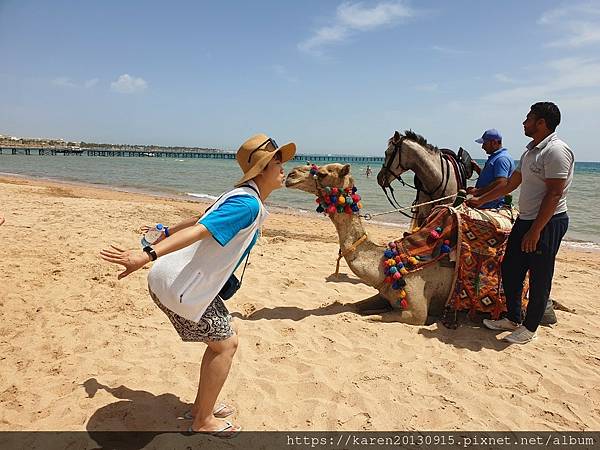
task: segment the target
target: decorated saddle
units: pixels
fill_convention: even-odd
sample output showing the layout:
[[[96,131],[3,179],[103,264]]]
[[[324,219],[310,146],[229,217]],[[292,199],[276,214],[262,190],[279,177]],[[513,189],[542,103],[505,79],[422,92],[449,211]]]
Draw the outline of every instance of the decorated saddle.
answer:
[[[398,241],[390,242],[384,254],[383,262],[386,279],[398,293],[397,306],[406,309],[409,301],[404,290],[402,276],[445,258],[455,262],[455,270],[451,289],[446,304],[446,312],[443,322],[453,328],[456,324],[456,313],[452,319],[451,314],[466,309],[471,315],[477,312],[490,313],[493,319],[497,319],[501,313],[506,311],[506,303],[501,280],[500,265],[505,251],[507,239],[516,216],[511,208],[505,208],[498,210],[480,210],[471,208],[463,204],[459,207],[439,206],[434,209],[422,227]],[[523,291],[523,297],[527,292],[527,285]]]

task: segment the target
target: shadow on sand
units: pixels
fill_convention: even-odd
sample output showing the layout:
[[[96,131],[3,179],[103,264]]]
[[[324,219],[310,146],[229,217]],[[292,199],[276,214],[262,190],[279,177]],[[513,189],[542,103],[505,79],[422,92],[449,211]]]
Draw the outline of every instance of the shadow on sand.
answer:
[[[337,275],[333,272],[332,274],[326,277],[325,280],[326,282],[341,283],[360,284],[364,284],[366,285],[363,281],[358,278],[354,278],[345,273],[341,273]]]
[[[177,418],[192,405],[180,400],[180,398],[170,393],[155,395],[147,391],[130,389],[124,386],[120,386],[115,388],[101,384],[95,378],[91,378],[82,383],[89,398],[93,398],[100,389],[109,393],[119,400],[104,406],[95,411],[89,419],[86,426],[90,438],[98,444],[99,448],[140,449],[145,447],[158,435],[164,433],[183,433],[189,426],[191,422]]]
[[[462,348],[476,352],[484,348],[498,351],[502,351],[507,348],[510,344],[501,340],[499,336],[508,332],[493,331],[486,328],[482,322],[484,316],[479,314],[472,318],[469,317],[467,312],[458,312],[457,317],[458,328],[454,329],[446,328],[439,319],[436,329],[421,328],[418,332],[422,336],[435,339],[457,348]]]
[[[455,329],[446,328],[441,322],[439,317],[429,317],[428,324],[438,323],[437,329],[422,327],[418,330],[419,334],[428,338],[435,339],[458,348],[463,348],[473,351],[477,351],[486,348],[498,351],[502,351],[510,345],[498,338],[501,332],[495,332],[484,327],[482,323],[483,316],[478,316],[473,319],[468,318],[466,313],[461,313],[457,316],[459,327]],[[289,307],[285,306],[259,309],[248,315],[244,315],[238,312],[233,312],[231,316],[244,320],[280,320],[284,319],[299,321],[311,316],[327,316],[350,312],[359,316],[371,322],[369,315],[382,313],[382,320],[371,321],[382,326],[412,326],[385,320],[386,315],[384,309],[379,309],[381,302],[375,302],[376,296],[358,302],[342,304],[337,302],[322,307],[311,309],[304,309],[297,307]],[[361,311],[361,305],[370,305],[378,309]]]
[[[232,312],[231,315],[242,320],[259,320],[266,319],[270,320],[279,319],[288,319],[296,321],[302,320],[310,316],[323,316],[334,315],[347,312],[358,313],[355,304],[343,304],[336,302],[332,304],[318,308],[310,309],[306,309],[295,307],[285,307],[287,306],[268,308],[261,308],[248,315],[244,315],[237,312]]]

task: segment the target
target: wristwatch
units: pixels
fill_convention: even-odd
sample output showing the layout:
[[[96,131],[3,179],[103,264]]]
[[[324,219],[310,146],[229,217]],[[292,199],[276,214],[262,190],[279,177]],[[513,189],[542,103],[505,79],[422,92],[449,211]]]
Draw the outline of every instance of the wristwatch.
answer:
[[[143,252],[147,253],[150,256],[151,260],[151,261],[155,261],[157,259],[157,255],[154,249],[151,246],[147,246],[143,248]]]

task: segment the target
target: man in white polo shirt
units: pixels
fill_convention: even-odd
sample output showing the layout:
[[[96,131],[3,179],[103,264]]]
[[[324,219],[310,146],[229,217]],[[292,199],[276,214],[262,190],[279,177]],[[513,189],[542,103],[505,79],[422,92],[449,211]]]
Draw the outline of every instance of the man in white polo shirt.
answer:
[[[557,137],[555,130],[561,119],[560,111],[553,102],[539,102],[532,106],[523,123],[524,134],[532,139],[522,156],[518,166],[512,176],[506,182],[502,194],[506,194],[521,186],[519,198],[519,216],[510,233],[502,265],[503,286],[507,301],[508,317],[498,320],[484,320],[485,327],[495,330],[508,330],[513,332],[504,339],[512,343],[525,344],[536,338],[536,331],[542,318],[550,294],[556,256],[562,239],[568,228],[568,222],[566,197],[573,178],[574,156],[568,145]],[[529,270],[529,301],[525,319],[521,325],[521,301],[524,278]],[[484,195],[469,201],[475,207],[490,200]]]

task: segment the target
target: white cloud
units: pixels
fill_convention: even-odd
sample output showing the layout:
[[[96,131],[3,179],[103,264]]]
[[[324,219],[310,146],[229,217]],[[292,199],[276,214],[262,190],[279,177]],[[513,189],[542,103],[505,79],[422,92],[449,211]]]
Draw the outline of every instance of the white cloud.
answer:
[[[600,60],[578,57],[571,57],[548,61],[536,72],[540,78],[511,89],[506,89],[484,96],[482,100],[496,103],[513,104],[520,104],[533,100],[531,99],[548,98],[560,94],[585,96],[590,94],[589,89],[600,89]]]
[[[316,30],[312,36],[298,44],[299,49],[308,53],[321,54],[324,46],[334,43],[343,42],[356,33],[370,31],[377,28],[392,25],[400,21],[414,16],[414,12],[401,0],[381,2],[372,7],[365,6],[362,2],[355,3],[347,2],[340,4],[337,8],[335,17],[331,23]]]
[[[436,46],[432,46],[432,49],[440,53],[446,54],[449,55],[456,55],[469,53],[467,51],[463,50],[446,47],[435,45]]]
[[[553,24],[564,18],[568,18],[576,14],[580,14],[588,16],[591,15],[600,15],[600,8],[597,4],[589,3],[582,3],[578,4],[572,4],[568,6],[557,8],[544,12],[538,21],[539,24]]]
[[[131,76],[128,74],[123,74],[115,81],[111,82],[111,90],[116,92],[129,94],[136,93],[144,91],[148,87],[148,83],[142,78],[138,78]]]
[[[498,73],[494,75],[494,78],[498,81],[502,82],[503,83],[517,83],[517,80],[502,73]]]
[[[84,88],[88,89],[93,87],[99,82],[99,78],[94,78],[87,80],[81,84],[72,80],[68,77],[59,77],[52,80],[52,84],[56,86],[72,88]]]
[[[296,77],[290,75],[287,69],[282,65],[278,64],[274,64],[273,66],[272,64],[272,69],[276,75],[288,81],[289,82],[296,82],[298,81]]]
[[[70,78],[66,77],[59,77],[52,80],[52,84],[63,87],[76,87],[76,85]]]
[[[99,79],[97,78],[91,78],[93,79],[86,80],[84,83],[84,87],[87,88],[91,88],[95,86],[99,81]]]
[[[415,86],[415,90],[426,92],[430,92],[437,91],[439,86],[437,83],[425,83],[427,84],[423,84]]]
[[[560,31],[563,35],[560,39],[552,41],[545,45],[549,47],[566,48],[575,48],[593,44],[600,43],[600,5],[591,3],[580,3],[549,10],[544,12],[538,21],[538,24],[552,28],[551,29]]]

